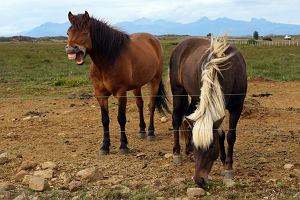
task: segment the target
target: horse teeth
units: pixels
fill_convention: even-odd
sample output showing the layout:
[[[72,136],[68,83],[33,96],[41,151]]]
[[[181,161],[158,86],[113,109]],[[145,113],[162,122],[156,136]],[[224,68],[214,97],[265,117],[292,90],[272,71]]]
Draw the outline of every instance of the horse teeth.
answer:
[[[76,54],[68,54],[68,59],[72,60],[76,59]]]

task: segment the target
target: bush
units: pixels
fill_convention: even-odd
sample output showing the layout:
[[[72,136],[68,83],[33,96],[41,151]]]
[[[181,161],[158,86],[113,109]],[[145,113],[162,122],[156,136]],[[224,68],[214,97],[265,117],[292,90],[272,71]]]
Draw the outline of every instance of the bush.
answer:
[[[266,41],[272,41],[272,38],[270,37],[263,37],[262,39]]]
[[[257,39],[258,41],[259,35],[257,31],[254,31],[253,36],[253,37],[256,41]]]

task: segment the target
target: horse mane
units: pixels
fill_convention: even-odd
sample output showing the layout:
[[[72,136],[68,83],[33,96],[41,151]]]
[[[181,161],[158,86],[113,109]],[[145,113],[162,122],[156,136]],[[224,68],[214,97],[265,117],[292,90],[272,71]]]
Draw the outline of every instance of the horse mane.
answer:
[[[90,30],[92,45],[92,52],[95,56],[98,54],[100,54],[104,60],[110,64],[113,64],[119,56],[121,52],[127,45],[130,40],[130,38],[128,34],[110,26],[108,23],[102,20],[98,20],[94,18],[90,18]]]
[[[206,60],[202,66],[202,72],[201,77],[202,84],[200,98],[200,102],[195,112],[186,117],[195,122],[193,129],[193,140],[194,144],[197,148],[208,149],[213,140],[213,126],[214,122],[222,119],[225,115],[225,102],[224,97],[221,86],[218,79],[218,74],[220,74],[221,68],[235,53],[232,53],[226,56],[225,52],[230,46],[227,40],[227,36],[219,38],[211,38],[211,44],[208,50],[208,56]]]

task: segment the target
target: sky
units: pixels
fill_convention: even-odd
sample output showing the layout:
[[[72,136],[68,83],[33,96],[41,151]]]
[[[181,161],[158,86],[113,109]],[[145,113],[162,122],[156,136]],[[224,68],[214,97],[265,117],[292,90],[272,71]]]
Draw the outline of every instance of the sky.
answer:
[[[1,0],[0,7],[0,36],[13,34],[29,30],[46,22],[54,22],[59,23],[68,21],[67,14],[70,10],[75,14],[82,13],[86,10],[92,15],[97,18],[105,19],[111,23],[115,23],[123,21],[131,21],[145,17],[153,20],[160,19],[185,23],[192,22],[205,16],[211,19],[222,17],[249,21],[253,18],[263,18],[273,22],[295,24],[300,24],[300,0],[208,0],[52,0],[48,1],[40,0]]]

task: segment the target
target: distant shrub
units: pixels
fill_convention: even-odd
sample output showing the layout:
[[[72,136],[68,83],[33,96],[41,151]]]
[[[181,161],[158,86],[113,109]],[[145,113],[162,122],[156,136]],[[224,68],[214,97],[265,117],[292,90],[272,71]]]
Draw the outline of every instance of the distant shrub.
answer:
[[[259,33],[256,31],[254,31],[253,36],[254,39],[257,40],[258,40],[259,36]]]
[[[266,41],[272,41],[272,38],[270,37],[263,37],[262,39]]]

